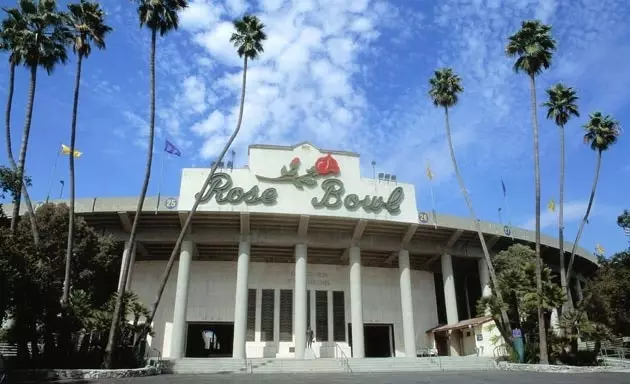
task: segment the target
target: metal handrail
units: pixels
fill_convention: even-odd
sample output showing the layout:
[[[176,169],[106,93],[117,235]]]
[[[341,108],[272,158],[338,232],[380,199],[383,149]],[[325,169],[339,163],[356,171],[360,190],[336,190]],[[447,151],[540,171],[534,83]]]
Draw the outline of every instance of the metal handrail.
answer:
[[[244,359],[245,365],[245,372],[248,373],[253,373],[253,364],[250,360],[245,357]]]
[[[155,361],[156,361],[155,366],[158,371],[158,373],[162,374],[162,360],[161,355],[162,357],[161,351],[151,346],[146,346],[148,347],[145,351],[145,359],[149,361],[150,363],[152,358],[155,357]],[[154,352],[152,351],[156,352],[155,356],[153,356],[151,352]]]
[[[335,357],[346,370],[348,373],[352,373],[352,370],[350,366],[348,357],[347,356],[341,347],[338,343],[335,343]]]

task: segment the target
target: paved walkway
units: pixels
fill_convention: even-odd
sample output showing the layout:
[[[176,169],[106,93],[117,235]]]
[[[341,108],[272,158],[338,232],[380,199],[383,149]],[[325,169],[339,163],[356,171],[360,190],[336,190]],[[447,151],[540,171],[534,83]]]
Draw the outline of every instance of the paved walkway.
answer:
[[[102,384],[199,384],[203,383],[224,384],[256,383],[265,384],[309,384],[313,383],[332,384],[358,383],[363,384],[503,384],[530,384],[534,382],[549,384],[628,384],[628,373],[602,373],[568,374],[528,372],[512,372],[502,371],[480,372],[437,372],[433,373],[421,372],[413,372],[378,374],[284,374],[280,375],[270,374],[208,375],[165,375],[150,377],[113,380],[106,379],[96,382]],[[73,383],[89,383],[84,380]]]

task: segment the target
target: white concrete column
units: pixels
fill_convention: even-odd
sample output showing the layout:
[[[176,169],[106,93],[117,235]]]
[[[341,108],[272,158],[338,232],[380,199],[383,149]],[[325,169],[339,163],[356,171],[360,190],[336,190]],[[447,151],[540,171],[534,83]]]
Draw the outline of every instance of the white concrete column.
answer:
[[[137,250],[137,241],[133,248],[130,255],[130,260],[128,273],[125,290],[129,291],[131,290],[133,271],[134,271],[135,261]]]
[[[119,292],[123,284],[122,277],[123,279],[123,270],[126,263],[132,252],[133,251],[129,241],[125,241],[124,249],[119,274],[119,279],[117,287],[117,288]]]
[[[360,248],[356,246],[352,246],[349,250],[350,276],[351,315],[352,331],[352,358],[361,358],[365,357],[362,304],[361,264],[361,259]]]
[[[416,357],[415,329],[414,328],[413,303],[410,269],[409,254],[408,250],[400,250],[398,257],[400,276],[400,290],[403,330],[405,357]]]
[[[490,285],[490,281],[489,272],[485,258],[478,259],[478,265],[480,281],[482,292],[482,297],[487,297],[491,296],[492,292]]]
[[[250,245],[249,241],[241,241],[239,244],[239,252],[237,264],[237,268],[234,315],[233,357],[236,359],[246,359],[246,340],[247,320],[248,298],[248,273],[250,254]]]
[[[447,254],[443,254],[441,257],[441,264],[443,281],[445,302],[446,311],[448,324],[454,324],[458,322],[458,316],[455,285],[451,255]]]
[[[295,247],[295,272],[294,311],[295,349],[295,359],[304,359],[306,344],[306,339],[307,323],[306,316],[307,312],[306,308],[307,302],[307,248],[305,244],[297,244]]]
[[[181,246],[180,257],[178,264],[178,271],[176,287],[171,344],[171,350],[170,357],[174,359],[182,358],[185,353],[184,349],[185,345],[187,304],[190,268],[192,260],[193,248],[193,243],[190,241],[184,241]]]

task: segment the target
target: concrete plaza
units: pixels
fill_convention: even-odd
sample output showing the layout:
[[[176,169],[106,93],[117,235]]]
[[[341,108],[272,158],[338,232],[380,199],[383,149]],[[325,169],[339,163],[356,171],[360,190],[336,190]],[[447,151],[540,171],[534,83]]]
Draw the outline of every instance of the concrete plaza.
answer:
[[[109,380],[110,379],[96,381],[101,384],[120,384],[124,383],[135,384],[195,384],[199,383],[228,384],[237,383],[304,384],[315,383],[338,384],[352,383],[371,384],[395,383],[400,384],[413,384],[417,383],[428,384],[438,383],[443,384],[502,384],[506,383],[515,384],[528,384],[535,382],[550,384],[588,384],[596,382],[600,384],[628,384],[628,373],[591,373],[577,374],[497,371],[487,371],[485,372],[418,372],[366,374],[282,374],[204,375],[164,375],[151,377]]]

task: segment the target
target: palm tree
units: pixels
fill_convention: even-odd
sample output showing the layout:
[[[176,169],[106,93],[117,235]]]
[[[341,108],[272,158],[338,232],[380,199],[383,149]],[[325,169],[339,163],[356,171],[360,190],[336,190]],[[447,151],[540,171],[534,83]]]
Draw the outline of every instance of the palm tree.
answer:
[[[87,58],[91,52],[91,41],[99,49],[105,49],[104,37],[113,29],[104,23],[105,14],[99,3],[82,0],[78,3],[68,4],[67,25],[73,36],[73,42],[72,47],[77,57],[77,69],[75,77],[75,84],[71,125],[69,161],[70,191],[69,224],[66,257],[64,286],[62,300],[62,305],[66,307],[69,297],[70,273],[70,266],[73,249],[74,237],[75,176],[74,169],[76,129],[79,95],[79,91],[83,58]]]
[[[513,67],[515,72],[524,72],[530,77],[531,109],[533,126],[535,190],[535,249],[537,260],[536,273],[538,300],[539,344],[541,364],[548,364],[548,357],[545,322],[542,303],[542,283],[541,279],[542,265],[540,242],[541,227],[540,222],[540,177],[539,154],[539,142],[535,78],[545,69],[550,67],[552,55],[556,47],[555,41],[551,35],[551,27],[537,21],[523,21],[520,30],[510,37],[506,49],[506,54],[510,57],[517,57]]]
[[[35,2],[31,0],[20,0],[17,8],[5,9],[9,17],[9,23],[16,27],[15,34],[12,35],[11,50],[14,54],[14,60],[21,62],[30,70],[30,83],[21,146],[17,164],[17,170],[20,186],[17,190],[11,223],[11,231],[15,230],[19,213],[26,157],[32,119],[38,67],[42,67],[50,74],[58,64],[67,62],[67,57],[65,45],[69,37],[69,34],[63,23],[63,15],[57,11],[56,0],[42,0]]]
[[[597,152],[595,176],[586,211],[581,223],[573,245],[569,262],[565,278],[569,278],[573,264],[577,247],[585,225],[587,223],[594,198],[598,181],[602,155],[604,151],[608,150],[611,145],[615,144],[620,134],[621,128],[619,122],[608,115],[604,115],[600,112],[594,112],[589,115],[589,122],[583,126],[586,131],[584,138],[584,143],[590,143],[591,149]]]
[[[503,303],[502,295],[499,288],[491,257],[470,197],[459,169],[455,154],[451,135],[449,119],[449,108],[455,106],[458,102],[458,96],[463,90],[461,83],[461,78],[450,68],[442,68],[434,72],[434,77],[429,80],[430,86],[429,95],[436,107],[443,107],[445,115],[445,126],[447,139],[451,158],[457,180],[466,203],[472,220],[474,221],[476,230],[480,241],[495,293],[500,303]],[[511,329],[507,313],[503,307],[501,310],[501,316],[504,326],[501,330],[506,342],[511,339]]]
[[[18,169],[13,154],[11,139],[11,125],[10,127],[13,96],[14,90],[15,68],[23,63],[21,52],[18,48],[20,43],[18,39],[25,27],[23,24],[19,24],[14,18],[9,17],[3,21],[0,33],[0,51],[5,51],[9,53],[9,76],[8,93],[5,114],[5,137],[7,152],[7,156],[11,168],[17,175]],[[22,190],[27,208],[35,245],[39,245],[39,234],[32,204],[27,190],[27,186],[23,179],[22,184]],[[11,227],[12,233],[15,233],[17,221],[17,217],[12,223]],[[15,196],[14,203],[16,203],[17,196]]]
[[[200,203],[200,199],[204,194],[216,170],[217,166],[222,160],[240,130],[243,117],[248,60],[255,60],[264,51],[263,46],[263,42],[267,37],[264,31],[265,26],[256,16],[244,15],[242,19],[235,20],[233,23],[236,31],[231,36],[230,40],[237,49],[238,56],[243,58],[243,67],[242,88],[239,113],[236,128],[224,147],[217,160],[212,166],[210,171],[199,193],[195,195],[196,199],[178,237],[163,274],[156,298],[151,308],[151,312],[145,323],[145,327],[138,341],[143,342],[155,315],[162,295],[165,288],[171,271],[186,233],[191,223],[192,218]]]
[[[561,83],[559,83],[546,90],[548,97],[548,101],[543,104],[547,109],[547,119],[553,119],[559,128],[560,136],[560,171],[559,194],[559,247],[561,286],[564,292],[569,296],[565,267],[564,240],[564,226],[563,219],[564,197],[565,161],[565,133],[564,128],[570,118],[573,116],[579,117],[578,107],[576,103],[578,99],[573,88],[567,87]],[[565,310],[569,310],[572,306],[571,300],[566,300],[564,307]]]
[[[149,67],[150,85],[150,102],[149,135],[145,175],[136,210],[129,238],[129,244],[135,244],[137,228],[150,179],[152,162],[155,127],[155,64],[157,32],[162,36],[178,28],[179,18],[178,13],[188,6],[187,0],[135,0],[138,5],[137,9],[141,27],[146,26],[151,32],[151,42]],[[119,289],[117,298],[103,364],[106,368],[110,368],[112,364],[112,355],[115,347],[119,329],[119,319],[121,315],[122,299],[125,289],[125,283]],[[127,281],[130,257],[121,266],[122,281]]]

